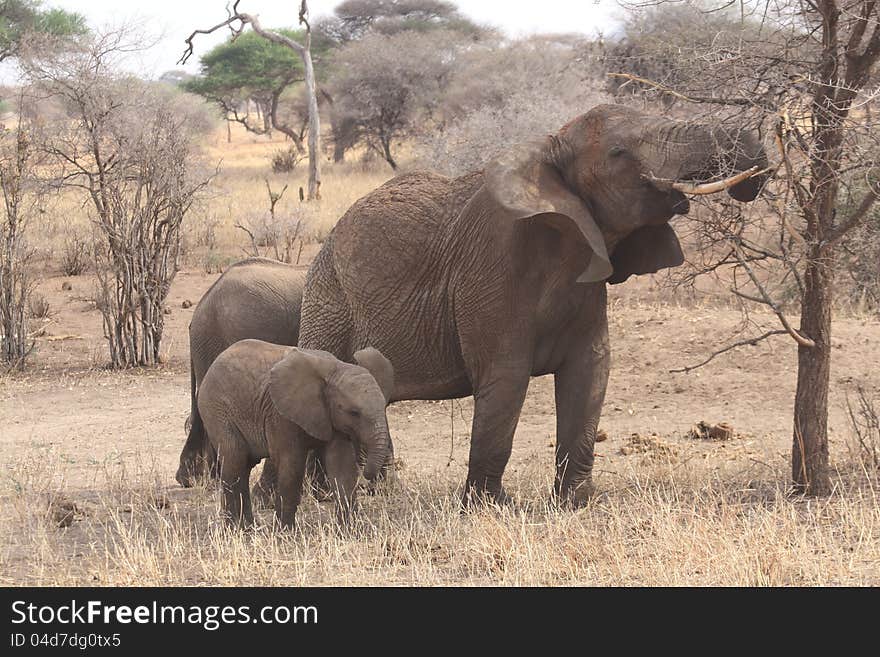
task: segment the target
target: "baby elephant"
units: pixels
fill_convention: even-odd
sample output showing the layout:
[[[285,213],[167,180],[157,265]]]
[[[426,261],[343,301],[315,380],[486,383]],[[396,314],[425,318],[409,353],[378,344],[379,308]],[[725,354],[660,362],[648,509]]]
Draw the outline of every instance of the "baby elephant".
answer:
[[[385,410],[393,388],[394,373],[391,363],[378,351],[370,347],[353,354],[357,364],[343,363],[327,352],[272,344],[250,338],[237,342],[220,354],[209,368],[198,391],[197,405],[208,437],[218,454],[223,492],[222,509],[228,521],[246,528],[254,523],[248,486],[251,468],[268,455],[277,466],[278,477],[275,499],[276,516],[283,527],[292,527],[300,498],[307,458],[312,449],[321,451],[329,482],[336,492],[338,520],[347,522],[353,505],[358,471],[355,457],[360,446],[366,453],[364,477],[373,480],[392,449]]]

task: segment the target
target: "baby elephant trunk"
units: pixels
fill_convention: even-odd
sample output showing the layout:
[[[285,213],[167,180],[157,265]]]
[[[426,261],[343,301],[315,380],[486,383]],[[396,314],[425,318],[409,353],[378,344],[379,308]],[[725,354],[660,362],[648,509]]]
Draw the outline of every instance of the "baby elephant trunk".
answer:
[[[384,420],[376,426],[376,429],[372,435],[365,441],[367,452],[366,460],[363,473],[365,478],[370,481],[374,480],[387,459],[390,449],[391,442],[386,420]]]

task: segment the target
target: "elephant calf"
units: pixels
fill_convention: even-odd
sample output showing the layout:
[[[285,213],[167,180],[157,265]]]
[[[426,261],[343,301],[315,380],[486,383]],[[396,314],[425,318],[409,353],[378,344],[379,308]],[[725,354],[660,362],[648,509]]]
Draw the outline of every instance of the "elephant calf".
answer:
[[[191,371],[191,412],[188,424],[187,439],[181,454],[176,479],[183,487],[191,487],[199,478],[212,475],[215,458],[205,437],[202,419],[197,407],[197,392],[206,373],[216,358],[227,348],[242,339],[258,339],[281,345],[295,346],[298,341],[301,299],[306,269],[263,258],[250,258],[231,265],[205,294],[196,307],[189,328]]]
[[[345,523],[354,504],[357,473],[356,453],[359,446],[366,452],[364,476],[372,482],[385,462],[391,445],[385,409],[393,388],[394,373],[390,362],[378,351],[369,347],[353,354],[357,364],[343,363],[327,352],[273,344],[251,338],[237,342],[220,354],[209,368],[198,391],[197,405],[209,440],[219,456],[223,514],[231,524],[245,528],[254,524],[249,489],[250,470],[268,455],[276,465],[278,479],[275,495],[275,515],[283,527],[293,526],[309,453],[317,449],[322,456],[330,485],[337,491],[337,518]]]

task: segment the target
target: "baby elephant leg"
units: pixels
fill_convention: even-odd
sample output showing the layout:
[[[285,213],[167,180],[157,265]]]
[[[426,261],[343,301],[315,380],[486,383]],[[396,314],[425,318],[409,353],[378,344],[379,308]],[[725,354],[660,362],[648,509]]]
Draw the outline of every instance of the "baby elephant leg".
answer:
[[[252,464],[245,450],[234,448],[220,449],[220,477],[222,489],[222,514],[229,524],[245,529],[250,528],[253,524],[253,516],[249,488],[249,478]]]
[[[323,460],[326,470],[328,482],[336,497],[336,510],[337,520],[341,526],[349,526],[356,503],[356,488],[358,473],[356,447],[350,440],[337,434],[323,449]]]
[[[301,499],[308,450],[300,439],[294,439],[287,442],[284,449],[272,456],[277,468],[277,484],[275,490],[275,510],[276,518],[282,528],[288,529],[293,528],[297,509]]]
[[[311,492],[315,499],[320,502],[327,501],[333,498],[333,491],[328,480],[325,466],[322,460],[322,453],[318,450],[312,450],[308,457],[306,470]]]

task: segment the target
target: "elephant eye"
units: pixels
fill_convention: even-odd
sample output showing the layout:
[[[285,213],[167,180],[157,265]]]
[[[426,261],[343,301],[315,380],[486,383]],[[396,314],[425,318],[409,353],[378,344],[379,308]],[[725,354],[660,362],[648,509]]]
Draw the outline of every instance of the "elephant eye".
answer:
[[[353,409],[348,411],[349,415],[352,417],[357,418],[361,416],[361,412],[355,409]]]
[[[626,149],[619,145],[615,145],[610,148],[608,153],[610,157],[617,157],[626,153]]]

